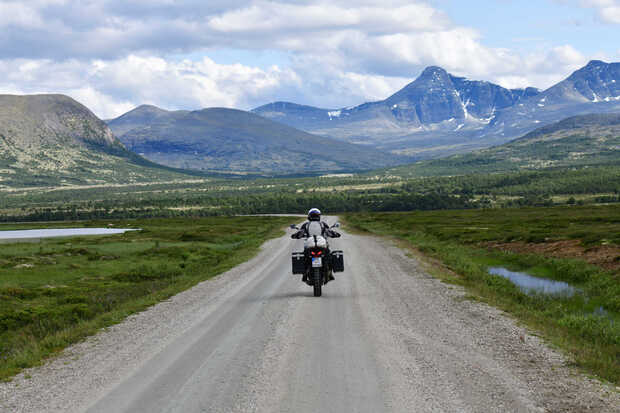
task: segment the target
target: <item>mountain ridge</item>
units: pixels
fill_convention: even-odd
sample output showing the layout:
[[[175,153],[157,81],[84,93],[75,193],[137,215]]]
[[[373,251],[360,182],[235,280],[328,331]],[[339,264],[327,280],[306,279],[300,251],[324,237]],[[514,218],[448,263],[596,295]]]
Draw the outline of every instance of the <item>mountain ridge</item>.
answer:
[[[336,109],[324,109],[288,102],[275,102],[257,107],[251,111],[273,119],[280,119],[286,123],[294,126],[294,120],[285,118],[291,111],[302,115],[304,111],[313,113],[316,120],[322,121],[331,120],[342,120],[361,111],[379,107],[392,113],[396,120],[417,126],[431,124],[453,119],[465,119],[468,114],[474,113],[487,118],[492,108],[503,108],[514,104],[522,98],[532,96],[539,93],[538,89],[529,87],[524,89],[507,89],[487,81],[477,81],[451,75],[441,67],[429,66],[423,70],[419,77],[383,100],[365,103],[352,107]],[[428,106],[433,106],[440,111],[430,111]],[[467,109],[468,104],[475,106],[474,110]]]
[[[587,113],[620,111],[620,64],[593,60],[560,82],[543,91],[530,87],[519,89],[508,89],[490,82],[454,76],[438,66],[429,66],[414,80],[384,100],[364,103],[350,108],[335,109],[323,109],[286,102],[259,106],[251,111],[269,118],[319,135],[329,135],[342,140],[371,145],[380,149],[422,158],[446,155],[501,144],[520,136],[542,125],[552,123],[570,116]],[[303,115],[312,112],[312,118]]]
[[[310,134],[246,111],[224,108],[209,108],[193,111],[169,111],[141,106],[115,119],[108,120],[108,124],[127,147],[153,161],[174,167],[198,170],[272,173],[279,174],[361,170],[380,165],[388,166],[406,162],[407,158],[384,153],[373,149]],[[128,125],[135,126],[127,131]],[[157,116],[151,119],[154,112]]]

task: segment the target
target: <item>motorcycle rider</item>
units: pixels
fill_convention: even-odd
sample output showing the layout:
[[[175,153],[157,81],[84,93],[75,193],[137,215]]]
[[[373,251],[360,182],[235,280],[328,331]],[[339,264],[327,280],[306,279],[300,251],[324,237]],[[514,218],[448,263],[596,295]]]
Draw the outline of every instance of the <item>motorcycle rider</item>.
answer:
[[[291,238],[296,239],[307,238],[313,235],[320,235],[325,237],[336,238],[340,237],[342,235],[335,231],[331,230],[329,226],[325,221],[321,221],[321,211],[317,208],[311,208],[308,213],[308,221],[306,221],[296,233],[291,236]],[[320,225],[320,229],[316,226],[315,222]]]
[[[317,208],[311,208],[308,213],[308,221],[305,222],[297,232],[291,235],[291,238],[296,239],[308,238],[314,235],[320,235],[324,237],[337,238],[341,236],[341,234],[331,229],[327,223],[321,220],[321,211]],[[328,279],[331,280],[335,280],[331,267],[329,270]],[[304,282],[305,280],[305,274],[304,276]]]

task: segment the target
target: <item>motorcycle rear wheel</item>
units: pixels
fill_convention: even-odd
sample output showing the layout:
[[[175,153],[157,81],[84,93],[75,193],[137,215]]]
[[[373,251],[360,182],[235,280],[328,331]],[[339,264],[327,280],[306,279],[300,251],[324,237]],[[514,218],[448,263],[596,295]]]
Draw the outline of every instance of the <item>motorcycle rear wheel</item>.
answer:
[[[322,294],[322,282],[321,278],[320,269],[315,267],[313,277],[313,282],[314,296],[319,298]]]

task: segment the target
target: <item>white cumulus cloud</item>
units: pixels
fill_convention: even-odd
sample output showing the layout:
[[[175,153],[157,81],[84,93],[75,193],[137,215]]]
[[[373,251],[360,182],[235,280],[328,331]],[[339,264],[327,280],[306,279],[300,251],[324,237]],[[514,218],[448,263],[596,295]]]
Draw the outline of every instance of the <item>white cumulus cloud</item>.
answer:
[[[75,98],[90,108],[101,118],[115,117],[142,103],[150,103],[169,109],[199,109],[204,107],[217,106],[250,108],[263,102],[265,96],[272,97],[287,88],[296,88],[300,81],[292,71],[275,67],[265,70],[238,64],[220,65],[207,58],[196,61],[187,60],[175,62],[158,57],[147,57],[132,55],[125,58],[110,61],[94,60],[86,62],[79,60],[56,62],[49,60],[24,60],[0,61],[0,71],[10,75],[0,79],[0,93],[63,93]]]
[[[487,46],[480,33],[473,28],[455,24],[447,15],[427,1],[405,0],[372,1],[322,0],[105,0],[96,1],[60,0],[0,1],[0,89],[0,93],[66,93],[80,100],[102,118],[114,117],[139,104],[150,103],[169,109],[196,109],[209,106],[223,106],[247,109],[276,100],[287,100],[329,108],[337,108],[385,98],[412,80],[428,65],[439,65],[454,74],[480,80],[490,80],[508,87],[548,87],[587,62],[588,58],[569,45],[557,45],[529,54],[508,49]],[[256,64],[248,57],[230,65],[217,61],[217,52],[228,50],[256,53],[267,51],[287,58],[277,64]],[[573,0],[598,9],[602,18],[612,23],[619,0]]]
[[[602,20],[608,23],[616,24],[620,24],[620,0],[582,0],[581,2],[583,5],[597,9],[599,15]]]
[[[350,29],[358,29],[373,33],[385,33],[416,30],[436,30],[438,25],[445,26],[448,22],[442,14],[425,4],[407,4],[393,7],[360,5],[340,5],[325,1],[318,1],[313,4],[289,4],[273,2],[258,2],[247,7],[230,11],[209,19],[207,27],[222,32],[243,32],[247,33],[258,32],[262,34],[269,32],[279,32],[283,30],[300,32],[311,31],[330,31]]]

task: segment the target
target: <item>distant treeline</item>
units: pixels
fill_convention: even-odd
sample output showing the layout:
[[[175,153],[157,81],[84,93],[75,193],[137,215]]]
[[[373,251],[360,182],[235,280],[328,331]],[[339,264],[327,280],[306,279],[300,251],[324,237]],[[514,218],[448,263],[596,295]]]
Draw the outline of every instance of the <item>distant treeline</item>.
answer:
[[[498,207],[551,206],[561,204],[583,204],[570,197],[568,201],[559,203],[546,196],[531,196],[503,201],[499,203],[486,196],[478,199],[461,196],[433,193],[424,195],[408,194],[398,194],[389,196],[374,194],[324,194],[315,194],[268,196],[263,195],[220,199],[217,205],[188,208],[160,207],[136,208],[135,207],[82,209],[63,207],[57,209],[49,208],[35,209],[23,215],[0,215],[0,222],[59,221],[107,219],[156,218],[221,216],[252,214],[296,214],[303,213],[313,207],[318,207],[327,213],[360,212],[385,212],[483,208]],[[611,203],[620,202],[620,195],[594,197],[591,202],[600,203]]]
[[[222,215],[253,214],[294,214],[303,213],[313,207],[319,207],[327,212],[394,211],[451,209],[475,208],[475,204],[469,198],[437,193],[422,195],[405,193],[386,196],[385,194],[335,193],[316,193],[304,194],[274,194],[207,199],[200,208],[175,208],[166,206],[142,208],[128,207],[81,209],[74,207],[67,207],[35,209],[26,214],[17,216],[1,215],[0,222],[29,221],[41,221],[103,219],[151,218],[158,217],[200,217]]]
[[[606,167],[576,168],[564,168],[491,174],[478,174],[449,177],[432,177],[407,179],[396,176],[376,176],[355,175],[349,178],[300,178],[294,179],[211,181],[206,184],[178,185],[154,185],[150,188],[100,188],[34,193],[0,198],[0,222],[138,218],[231,215],[241,214],[300,213],[312,207],[318,207],[331,213],[344,212],[375,212],[532,206],[554,206],[553,196],[567,195],[568,204],[585,202],[577,195],[599,195],[587,197],[590,202],[608,203],[620,202],[620,166],[611,165]]]

